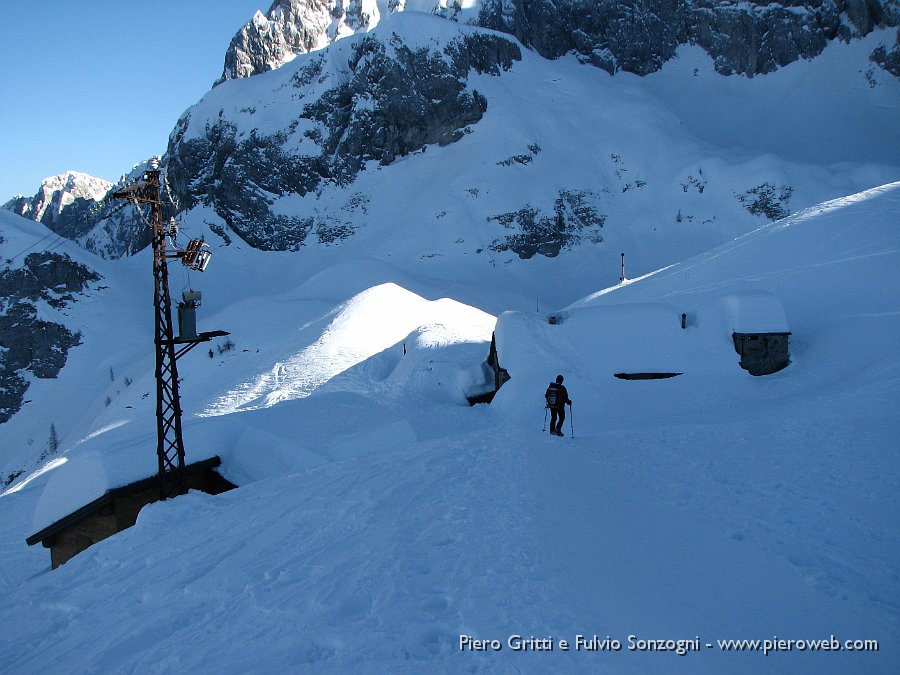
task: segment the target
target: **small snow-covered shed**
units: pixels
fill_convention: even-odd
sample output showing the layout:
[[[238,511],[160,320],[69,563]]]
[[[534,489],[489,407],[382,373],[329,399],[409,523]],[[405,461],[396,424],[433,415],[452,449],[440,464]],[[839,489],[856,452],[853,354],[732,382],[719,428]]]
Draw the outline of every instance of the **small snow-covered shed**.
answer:
[[[159,500],[159,476],[155,475],[129,484],[107,490],[104,494],[25,539],[29,546],[40,543],[51,551],[51,568],[55,569],[94,544],[134,525],[139,512],[144,506]],[[185,466],[185,483],[189,489],[195,489],[211,494],[218,494],[237,487],[214,471],[222,462],[217,456]]]
[[[755,376],[768,375],[784,369],[790,363],[789,348],[789,329],[784,309],[779,299],[770,293],[761,291],[750,291],[742,293],[729,295],[722,299],[735,350],[740,357],[740,366]]]

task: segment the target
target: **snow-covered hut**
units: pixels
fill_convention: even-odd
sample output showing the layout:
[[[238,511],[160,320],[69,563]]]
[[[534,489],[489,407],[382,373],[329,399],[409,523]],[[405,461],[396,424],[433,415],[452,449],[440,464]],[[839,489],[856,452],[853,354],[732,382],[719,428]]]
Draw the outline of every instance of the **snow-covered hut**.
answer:
[[[741,358],[739,365],[753,375],[758,376],[771,374],[781,370],[789,364],[789,339],[790,333],[783,306],[776,296],[762,291],[750,291],[743,293],[729,295],[722,299],[735,350]]]
[[[139,512],[144,506],[159,500],[159,476],[155,475],[126,485],[106,490],[102,495],[40,530],[26,539],[28,546],[40,543],[51,551],[51,568],[55,569],[94,544],[134,525]],[[214,457],[185,466],[185,482],[188,488],[202,491],[211,494],[218,494],[237,487],[218,474],[214,469],[221,464],[220,457]]]

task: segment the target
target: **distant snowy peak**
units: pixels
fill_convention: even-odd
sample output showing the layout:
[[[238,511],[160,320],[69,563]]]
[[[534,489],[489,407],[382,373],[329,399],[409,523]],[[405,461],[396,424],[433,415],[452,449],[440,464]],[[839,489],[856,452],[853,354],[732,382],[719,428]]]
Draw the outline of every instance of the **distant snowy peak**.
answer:
[[[63,210],[77,199],[96,201],[102,198],[113,185],[108,181],[75,171],[68,171],[61,174],[44,179],[37,194],[30,198],[19,196],[7,203],[4,207],[32,220],[44,222],[46,217],[51,220],[59,216]]]
[[[369,30],[377,24],[380,14],[376,0],[276,0],[266,15],[258,11],[233,39],[226,53],[224,70],[219,82],[246,77],[278,68],[299,55],[325,47],[340,38]]]
[[[141,162],[115,184],[86,174],[72,171],[45,179],[34,198],[19,196],[3,204],[1,208],[33,221],[39,222],[55,233],[76,243],[84,249],[104,258],[112,259],[130,255],[144,248],[149,242],[149,231],[141,214],[132,208],[123,209],[120,201],[106,199],[110,191],[137,180],[147,168],[147,162]],[[166,191],[164,209],[167,217],[172,211],[171,199]]]

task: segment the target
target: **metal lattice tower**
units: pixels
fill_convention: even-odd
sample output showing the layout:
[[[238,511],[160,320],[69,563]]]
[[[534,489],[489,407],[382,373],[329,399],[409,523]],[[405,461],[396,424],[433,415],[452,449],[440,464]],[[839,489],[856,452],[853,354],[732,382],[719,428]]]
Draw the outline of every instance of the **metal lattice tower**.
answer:
[[[208,260],[208,254],[203,260],[202,267],[197,266],[196,254],[200,245],[193,241],[189,247],[190,255],[187,259],[185,250],[167,249],[167,237],[174,236],[174,229],[164,225],[162,212],[163,206],[160,187],[160,171],[154,167],[143,174],[141,181],[114,193],[110,197],[130,200],[136,204],[145,204],[150,206],[150,225],[152,232],[155,326],[154,341],[156,358],[155,375],[157,387],[156,417],[157,421],[157,449],[160,485],[160,500],[186,493],[185,470],[185,454],[181,422],[182,412],[180,400],[177,359],[199,343],[228,333],[214,330],[189,339],[176,338],[174,334],[168,278],[167,258],[181,258],[184,263],[202,270]]]

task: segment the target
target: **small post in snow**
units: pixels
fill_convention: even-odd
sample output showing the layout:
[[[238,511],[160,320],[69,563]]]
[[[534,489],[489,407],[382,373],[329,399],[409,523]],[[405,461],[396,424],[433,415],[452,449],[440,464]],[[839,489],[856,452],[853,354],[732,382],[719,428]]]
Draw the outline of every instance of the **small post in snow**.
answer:
[[[621,256],[621,266],[620,283],[622,283],[626,280],[625,271],[625,256],[624,252],[620,254]]]

